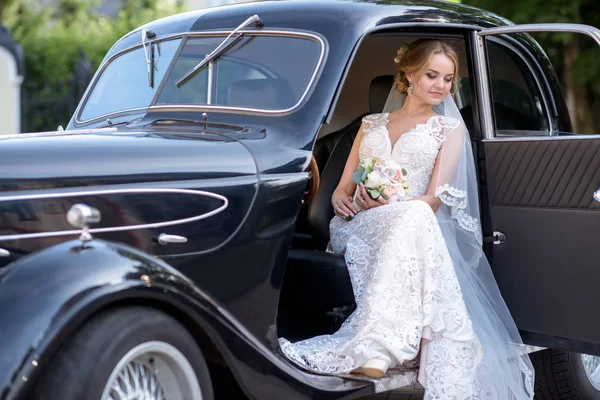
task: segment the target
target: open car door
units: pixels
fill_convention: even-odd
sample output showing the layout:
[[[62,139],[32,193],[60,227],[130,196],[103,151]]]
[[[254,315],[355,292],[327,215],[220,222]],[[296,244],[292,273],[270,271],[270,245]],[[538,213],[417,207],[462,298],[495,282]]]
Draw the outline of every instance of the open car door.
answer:
[[[539,56],[530,51],[532,46],[523,46],[524,41],[532,41],[526,32],[566,32],[588,35],[600,46],[600,30],[589,26],[570,24],[534,24],[484,29],[475,35],[479,80],[478,84],[485,165],[481,179],[487,187],[491,225],[495,241],[489,256],[492,267],[503,296],[526,343],[590,354],[600,355],[600,319],[596,317],[600,306],[600,134],[576,134],[565,127],[565,103],[552,88],[552,82],[558,82],[553,71],[541,62]]]

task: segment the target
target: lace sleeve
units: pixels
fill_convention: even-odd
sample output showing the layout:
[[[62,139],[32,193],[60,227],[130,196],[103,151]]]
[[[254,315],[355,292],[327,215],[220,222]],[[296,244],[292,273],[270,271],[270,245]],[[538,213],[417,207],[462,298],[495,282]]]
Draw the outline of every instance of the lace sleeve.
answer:
[[[440,129],[442,134],[443,140],[442,140],[444,143],[453,130],[457,129],[461,124],[461,122],[460,121],[450,117],[442,117],[440,123]]]
[[[365,126],[365,130],[371,128],[371,126],[376,125],[381,122],[386,121],[386,114],[382,113],[378,113],[380,114],[373,114],[367,115],[363,117],[362,122]]]

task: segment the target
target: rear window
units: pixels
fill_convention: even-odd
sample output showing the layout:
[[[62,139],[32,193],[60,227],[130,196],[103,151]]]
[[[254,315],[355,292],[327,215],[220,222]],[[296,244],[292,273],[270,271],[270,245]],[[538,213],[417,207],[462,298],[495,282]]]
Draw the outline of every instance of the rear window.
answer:
[[[191,79],[178,88],[174,83],[196,65],[208,54],[221,43],[224,37],[202,37],[188,38],[165,82],[164,87],[157,100],[156,105],[186,104],[191,105],[215,105],[270,110],[279,110],[292,108],[301,100],[307,90],[318,65],[323,50],[321,43],[307,38],[284,36],[262,36],[258,35],[244,38],[214,62],[212,66],[206,66]]]

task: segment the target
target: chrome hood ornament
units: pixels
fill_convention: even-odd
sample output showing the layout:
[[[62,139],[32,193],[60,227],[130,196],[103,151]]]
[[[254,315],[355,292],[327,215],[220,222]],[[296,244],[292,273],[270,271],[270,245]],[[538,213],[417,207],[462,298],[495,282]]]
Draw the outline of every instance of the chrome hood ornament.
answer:
[[[69,224],[74,227],[82,229],[79,239],[81,240],[83,245],[93,239],[92,235],[89,232],[89,224],[98,223],[101,221],[101,214],[99,210],[82,203],[79,203],[72,206],[67,213],[66,217]]]

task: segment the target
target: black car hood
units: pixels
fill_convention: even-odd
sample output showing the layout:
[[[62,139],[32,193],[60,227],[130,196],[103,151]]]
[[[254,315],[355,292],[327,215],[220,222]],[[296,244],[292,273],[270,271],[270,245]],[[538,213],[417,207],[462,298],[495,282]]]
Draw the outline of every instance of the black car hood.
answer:
[[[0,192],[57,188],[195,179],[206,179],[237,176],[257,173],[254,162],[244,147],[236,141],[223,135],[192,132],[176,133],[165,131],[139,131],[109,129],[88,131],[70,131],[16,135],[0,138]]]

